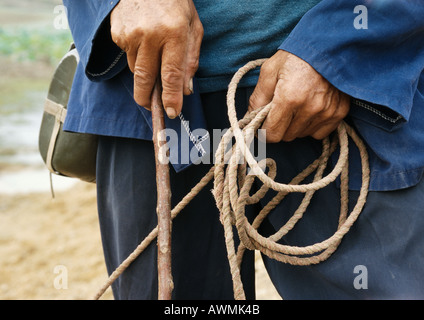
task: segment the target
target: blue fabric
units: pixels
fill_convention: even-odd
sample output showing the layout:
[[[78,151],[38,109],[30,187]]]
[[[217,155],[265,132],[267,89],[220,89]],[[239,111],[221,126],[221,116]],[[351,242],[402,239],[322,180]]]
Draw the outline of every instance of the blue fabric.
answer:
[[[422,275],[424,239],[421,235],[424,228],[424,217],[422,210],[424,183],[423,179],[417,186],[402,190],[386,192],[370,192],[365,206],[358,219],[343,239],[340,245],[328,260],[312,266],[293,266],[265,257],[264,262],[274,285],[285,300],[296,299],[424,299],[424,279]],[[106,265],[110,274],[127,257],[156,225],[156,207],[155,170],[153,145],[147,141],[110,137],[100,137],[97,164],[97,178],[99,217]],[[173,221],[172,265],[174,285],[173,299],[233,299],[233,291],[230,271],[219,214],[210,190],[214,186],[211,181]],[[291,231],[280,242],[294,246],[306,246],[321,242],[333,235],[338,226],[340,210],[340,191],[334,183],[315,193],[304,215]],[[115,299],[157,299],[157,246],[153,242],[112,285]],[[277,162],[277,181],[288,182],[321,154],[322,147],[320,142],[311,138],[303,138],[287,143],[270,144],[267,149],[267,154]],[[259,232],[264,236],[269,236],[281,228],[297,209],[305,194],[293,193],[286,196],[262,223]],[[193,166],[177,174],[171,170],[172,208],[176,205],[209,169],[211,164]],[[208,128],[223,129],[229,124],[222,120],[226,115],[225,91],[202,94]],[[243,285],[248,299],[254,297],[254,280],[253,251],[246,250],[242,262]],[[250,222],[274,196],[276,192],[269,192],[258,204],[246,206],[246,215]],[[236,108],[241,114],[247,107],[252,88],[237,91]],[[349,213],[356,204],[358,191],[349,191]],[[263,185],[258,179],[253,187],[252,193]],[[304,182],[311,182],[313,175]]]
[[[114,0],[106,1],[100,0],[80,1],[64,0],[63,2],[67,9],[68,21],[86,76],[91,80],[103,80],[112,78],[124,68],[126,64],[126,57],[120,48],[115,45],[111,39],[110,32],[107,30],[110,25],[108,17],[111,11],[120,0]]]
[[[150,112],[135,103],[133,99],[133,80],[131,72],[127,67],[115,77],[106,81],[98,82],[91,81],[85,76],[82,64],[78,64],[71,95],[66,120],[66,130],[109,136],[114,136],[152,140],[152,121]],[[191,164],[197,162],[210,152],[210,142],[209,133],[205,129],[205,121],[196,82],[193,83],[196,94],[184,97],[185,110],[175,119],[169,119],[165,114],[165,127],[170,130],[168,135],[170,148],[170,162],[178,172],[186,168]],[[189,157],[181,151],[191,150]],[[173,138],[172,132],[178,133],[178,138]],[[190,125],[184,127],[184,122]]]
[[[419,182],[423,174],[424,154],[424,127],[421,122],[424,117],[424,19],[424,3],[418,0],[408,1],[365,1],[361,0],[338,1],[324,0],[306,14],[280,47],[300,57],[309,63],[337,88],[354,98],[350,114],[351,121],[369,146],[371,170],[371,190],[391,190],[411,186]],[[365,5],[368,12],[368,29],[355,29],[353,22],[356,15],[352,10],[358,5]],[[356,176],[351,182],[351,188],[358,189],[360,180]],[[359,172],[357,157],[350,162],[355,166],[354,172]]]
[[[100,136],[99,141],[97,163],[97,195],[100,225],[106,265],[109,273],[113,272],[119,265],[157,224],[156,205],[156,182],[153,144],[149,141]],[[172,222],[172,271],[174,284],[173,299],[233,299],[233,287],[224,238],[224,230],[219,218],[219,213],[214,199],[210,191],[214,186],[212,180],[183,210]],[[155,240],[112,285],[115,299],[157,299],[157,246]],[[198,182],[209,170],[212,164],[193,165],[178,174],[170,169],[171,199],[173,208]],[[223,122],[226,113],[225,92],[203,94],[201,98],[205,107],[208,128],[225,129],[227,123]],[[254,251],[247,251],[244,256],[241,269],[247,300],[255,297]],[[248,89],[242,89],[237,92],[236,108],[242,112],[246,111],[248,98],[252,91]],[[249,218],[255,213],[253,206],[248,206],[246,214]]]
[[[272,56],[281,43],[304,14],[321,0],[287,0],[283,1],[279,0],[216,1],[204,0],[193,0],[205,30],[199,68],[197,75],[201,92],[214,92],[226,89],[234,73],[248,61]],[[239,87],[255,86],[259,69],[250,73],[243,78]]]
[[[287,300],[298,299],[424,299],[424,284],[423,269],[424,259],[422,231],[424,227],[424,217],[422,207],[424,192],[424,179],[415,186],[401,190],[381,192],[370,192],[367,197],[367,201],[357,220],[350,229],[335,252],[328,259],[316,265],[304,266],[293,266],[265,257],[265,265],[272,281],[283,298]],[[292,246],[307,246],[322,242],[332,236],[337,231],[340,212],[340,191],[334,183],[316,192],[302,218],[279,243]],[[277,171],[277,181],[288,181],[320,154],[321,145],[312,139],[298,139],[290,143],[270,145],[266,152],[277,161],[277,168],[285,168]],[[261,227],[260,233],[265,237],[273,234],[282,227],[295,212],[303,198],[303,194],[294,193],[286,197],[270,214]],[[359,192],[349,191],[349,213],[356,204]],[[262,207],[272,198],[273,194],[269,194],[261,201]]]
[[[371,190],[390,190],[404,188],[417,184],[422,177],[424,164],[424,128],[421,124],[424,110],[424,78],[423,74],[424,58],[424,5],[421,0],[402,1],[388,0],[384,1],[346,0],[340,1],[324,0],[314,7],[316,1],[282,1],[244,1],[242,6],[229,0],[218,2],[196,1],[205,31],[197,80],[199,85],[194,96],[186,98],[183,108],[183,118],[177,118],[174,123],[167,121],[167,125],[177,128],[188,128],[181,124],[188,124],[191,130],[180,130],[179,135],[187,134],[193,145],[202,145],[206,151],[210,142],[206,134],[197,136],[189,133],[204,127],[204,118],[200,101],[197,97],[201,91],[225,90],[229,79],[237,68],[252,59],[271,55],[278,48],[294,53],[309,63],[336,87],[352,96],[352,107],[347,121],[351,122],[366,142],[369,149],[371,166]],[[126,56],[110,39],[108,14],[119,1],[77,1],[63,0],[68,9],[69,23],[81,59],[68,107],[68,115],[65,130],[151,140],[150,114],[136,104],[132,98],[132,77],[126,65]],[[355,17],[354,9],[356,5],[365,5],[368,9],[368,29],[356,29],[353,24]],[[350,182],[351,188],[357,189],[360,183],[359,162],[353,150],[351,164],[353,173]],[[180,138],[169,142],[173,159],[182,159]],[[252,85],[256,81],[257,73],[253,72],[244,82],[244,86]],[[190,164],[172,163],[178,172]]]
[[[119,266],[151,231],[157,224],[156,205],[156,187],[155,166],[153,145],[148,141],[100,136],[99,143],[97,169],[97,179],[99,218],[106,265],[109,275]],[[210,190],[213,186],[212,181],[184,210],[172,223],[172,274],[174,285],[172,300],[200,300],[233,299],[233,285],[225,246],[223,228],[218,218],[219,214]],[[121,300],[157,299],[157,246],[155,240],[146,249],[112,285],[114,299]],[[208,165],[190,167],[178,174],[171,170],[170,175],[173,208],[209,170]],[[244,287],[248,299],[254,299],[255,294],[254,283],[254,254],[252,250],[244,257],[242,266]]]

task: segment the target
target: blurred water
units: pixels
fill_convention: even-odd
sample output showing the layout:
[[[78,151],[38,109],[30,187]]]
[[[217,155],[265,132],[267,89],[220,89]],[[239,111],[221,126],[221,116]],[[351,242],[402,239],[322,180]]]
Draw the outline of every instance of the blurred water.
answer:
[[[20,100],[16,104],[0,105],[0,163],[6,164],[25,165],[29,165],[35,167],[39,167],[43,164],[41,157],[38,152],[38,136],[42,113],[44,100],[46,95],[45,91],[32,91],[30,92],[24,92]],[[23,104],[27,107],[23,108],[19,103]]]
[[[38,136],[43,112],[44,102],[47,92],[51,74],[50,69],[46,69],[41,62],[49,61],[55,63],[69,46],[69,30],[57,30],[52,23],[57,15],[54,10],[57,5],[62,4],[62,0],[0,0],[0,27],[3,32],[0,38],[0,48],[4,49],[0,55],[0,193],[21,193],[45,191],[49,192],[50,186],[49,172],[43,162],[38,150]],[[53,176],[53,185],[55,190],[66,188],[75,183],[75,179]]]
[[[34,192],[50,192],[50,181],[49,172],[43,162],[38,150],[38,140],[39,130],[43,113],[44,101],[47,94],[47,90],[23,90],[21,94],[11,103],[0,105],[0,170],[0,193],[5,194],[12,194]],[[74,179],[52,175],[53,185],[55,191],[65,190],[72,186],[77,181]]]

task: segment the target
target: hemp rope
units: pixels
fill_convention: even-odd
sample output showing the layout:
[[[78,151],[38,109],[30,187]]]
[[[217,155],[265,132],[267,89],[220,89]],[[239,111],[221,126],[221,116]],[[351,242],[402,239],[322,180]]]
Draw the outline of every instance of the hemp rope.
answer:
[[[187,204],[213,179],[214,183],[213,195],[220,213],[220,220],[223,225],[227,252],[233,283],[234,296],[236,300],[246,299],[240,274],[240,266],[245,249],[259,250],[264,254],[276,260],[294,265],[308,265],[317,264],[329,258],[359,216],[366,201],[369,183],[369,171],[368,156],[365,145],[352,128],[342,121],[332,141],[328,138],[323,139],[322,155],[288,183],[284,184],[274,181],[276,174],[276,162],[268,158],[257,163],[246,144],[246,140],[259,129],[270,110],[270,104],[246,114],[242,120],[237,119],[235,107],[235,94],[239,81],[248,71],[262,65],[266,58],[250,62],[236,72],[228,88],[227,98],[228,114],[231,127],[222,137],[215,156],[215,164],[190,192],[170,211],[173,220]],[[337,230],[332,236],[321,242],[303,247],[284,245],[276,243],[288,233],[303,216],[315,192],[333,182],[339,175],[341,183],[340,188],[341,201],[340,214]],[[303,200],[291,218],[274,234],[266,238],[259,234],[257,230],[263,220],[284,198],[288,194],[294,192],[306,193]],[[349,136],[359,149],[362,168],[362,184],[357,202],[350,214],[348,214],[348,140]],[[156,227],[111,275],[93,299],[99,299],[108,288],[157,236],[158,228]],[[251,225],[245,215],[245,206],[259,202],[271,188],[278,193],[263,207]],[[332,171],[326,176],[322,177],[331,155],[339,144],[340,146],[340,155]],[[263,184],[254,195],[249,194],[255,178],[259,179]],[[234,225],[241,241],[236,251],[234,240]],[[315,172],[313,182],[306,184],[299,184],[306,178]],[[235,144],[226,152],[234,136]],[[266,175],[261,165],[269,168]],[[248,164],[250,174],[246,173]]]

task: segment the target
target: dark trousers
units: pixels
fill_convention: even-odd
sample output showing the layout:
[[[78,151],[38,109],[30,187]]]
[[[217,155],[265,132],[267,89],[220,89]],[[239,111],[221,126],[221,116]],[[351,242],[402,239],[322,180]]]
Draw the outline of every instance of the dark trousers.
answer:
[[[421,235],[424,228],[424,185],[422,181],[418,186],[399,191],[370,193],[365,207],[358,220],[343,240],[337,251],[326,261],[314,266],[292,266],[264,257],[265,265],[275,286],[284,299],[424,299],[424,239]],[[100,137],[99,143],[97,184],[99,217],[106,264],[109,272],[113,271],[137,246],[156,225],[156,196],[154,155],[152,142],[139,140],[109,137]],[[210,184],[189,204],[173,222],[172,245],[172,262],[174,284],[173,299],[233,299],[232,283],[222,227],[212,194]],[[302,246],[324,241],[336,231],[340,206],[339,188],[333,183],[315,194],[307,211],[301,221],[282,239],[281,243]],[[156,244],[154,241],[112,285],[115,299],[157,299],[157,267]],[[267,144],[267,156],[277,161],[277,181],[286,183],[321,154],[321,142],[306,138],[289,143]],[[171,168],[172,206],[176,204],[201,178],[209,170],[210,165],[194,165],[178,174]],[[302,199],[302,194],[292,194],[285,198],[262,224],[260,232],[264,235],[272,234],[281,227],[294,212]],[[202,100],[209,128],[228,128],[226,112],[225,92],[202,95]],[[247,299],[254,299],[254,260],[252,251],[246,253],[243,260],[242,276]],[[239,89],[236,100],[240,118],[246,110],[251,89]],[[274,193],[270,192],[259,205],[248,207],[248,215],[253,217]],[[357,191],[350,191],[351,208],[357,200]]]

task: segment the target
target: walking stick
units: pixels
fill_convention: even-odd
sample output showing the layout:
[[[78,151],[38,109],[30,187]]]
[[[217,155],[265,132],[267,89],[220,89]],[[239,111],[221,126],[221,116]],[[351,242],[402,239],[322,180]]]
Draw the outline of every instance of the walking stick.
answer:
[[[153,132],[153,138],[155,153],[156,173],[157,195],[158,238],[157,240],[158,250],[158,300],[171,300],[173,284],[171,269],[171,233],[172,229],[171,214],[171,193],[168,160],[168,153],[165,136],[164,113],[161,97],[161,85],[158,79],[153,91],[151,104]]]

